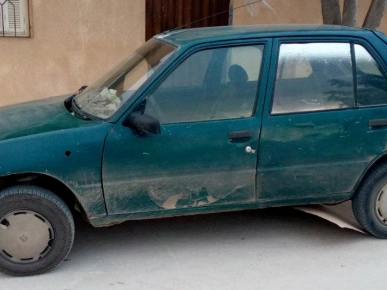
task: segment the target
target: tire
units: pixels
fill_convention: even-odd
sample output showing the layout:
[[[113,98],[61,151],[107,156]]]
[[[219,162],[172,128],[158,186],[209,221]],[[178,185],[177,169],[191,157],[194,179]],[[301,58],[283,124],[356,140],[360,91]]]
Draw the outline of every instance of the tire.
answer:
[[[6,189],[0,192],[0,271],[10,275],[19,276],[37,275],[49,271],[61,263],[66,257],[72,246],[74,238],[74,224],[72,215],[66,204],[57,196],[48,190],[35,186],[14,186]]]
[[[352,200],[352,206],[355,217],[361,226],[369,233],[376,237],[386,239],[387,237],[387,164],[383,164],[372,171],[362,184],[355,194]]]

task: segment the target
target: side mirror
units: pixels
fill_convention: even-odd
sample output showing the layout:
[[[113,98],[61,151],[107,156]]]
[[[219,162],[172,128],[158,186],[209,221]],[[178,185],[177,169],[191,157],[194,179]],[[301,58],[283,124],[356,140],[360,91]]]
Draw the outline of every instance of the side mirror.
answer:
[[[129,127],[143,133],[150,133],[155,135],[161,133],[160,123],[159,123],[158,119],[155,118],[149,115],[143,114],[138,113],[140,112],[132,112],[123,123],[123,126]]]

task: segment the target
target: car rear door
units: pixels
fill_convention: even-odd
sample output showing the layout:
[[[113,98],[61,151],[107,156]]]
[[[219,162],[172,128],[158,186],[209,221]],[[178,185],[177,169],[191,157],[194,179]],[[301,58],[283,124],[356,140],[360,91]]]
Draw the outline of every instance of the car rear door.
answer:
[[[380,64],[380,58],[369,42],[363,40],[349,37],[345,40],[332,36],[328,38],[286,39],[279,39],[275,41],[272,61],[273,65],[269,77],[271,81],[268,85],[268,97],[265,107],[259,151],[257,183],[258,189],[258,199],[262,201],[287,204],[296,203],[302,200],[307,202],[343,200],[350,197],[353,190],[360,177],[371,162],[386,151],[387,124],[378,124],[375,120],[387,118],[387,82],[385,70]]]

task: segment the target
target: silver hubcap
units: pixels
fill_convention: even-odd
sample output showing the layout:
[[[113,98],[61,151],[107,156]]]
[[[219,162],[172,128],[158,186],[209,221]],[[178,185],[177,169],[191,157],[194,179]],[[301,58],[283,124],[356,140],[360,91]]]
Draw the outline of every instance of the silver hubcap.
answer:
[[[377,197],[375,207],[376,205],[376,212],[377,216],[381,222],[382,221],[385,224],[387,224],[387,185],[385,185],[379,193]]]
[[[54,232],[51,223],[44,217],[36,212],[25,210],[17,210],[9,213],[3,217],[0,218],[0,255],[9,260],[20,263],[30,263],[39,260],[50,252],[52,243],[54,239]]]

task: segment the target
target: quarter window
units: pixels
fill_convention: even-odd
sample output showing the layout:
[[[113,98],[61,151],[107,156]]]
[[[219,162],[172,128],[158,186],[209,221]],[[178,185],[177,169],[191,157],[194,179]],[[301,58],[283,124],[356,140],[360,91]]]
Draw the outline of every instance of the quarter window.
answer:
[[[292,44],[281,44],[280,49],[274,93],[272,110],[272,114],[277,114],[293,112],[303,112],[354,107],[354,86],[352,68],[351,51],[351,47],[349,43],[294,43]]]
[[[365,106],[387,104],[387,81],[386,77],[382,72],[378,65],[374,59],[368,52],[365,48],[355,43],[354,48],[356,58],[357,86],[357,106]]]
[[[145,101],[145,113],[155,117],[163,124],[189,122],[242,118],[251,117],[254,110],[263,51],[263,45],[253,45],[210,49],[197,52],[193,54],[180,64]]]

